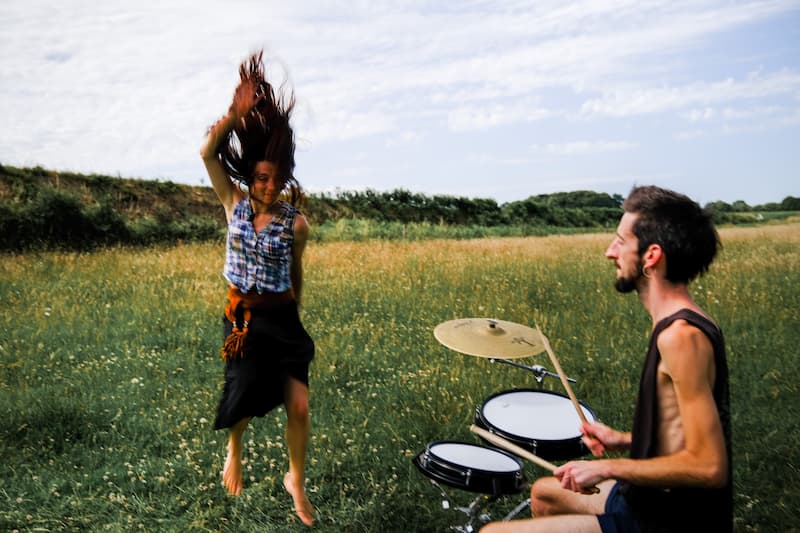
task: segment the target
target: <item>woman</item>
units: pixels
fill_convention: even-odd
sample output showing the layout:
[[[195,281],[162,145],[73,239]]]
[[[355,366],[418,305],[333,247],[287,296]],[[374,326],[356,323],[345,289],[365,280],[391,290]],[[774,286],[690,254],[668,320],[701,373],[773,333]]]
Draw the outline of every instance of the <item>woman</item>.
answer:
[[[300,322],[297,308],[301,300],[303,276],[302,258],[309,230],[307,220],[296,207],[302,196],[301,187],[293,175],[295,142],[289,121],[294,102],[293,95],[275,91],[265,78],[262,55],[259,51],[240,66],[240,81],[227,114],[211,127],[201,153],[214,189],[225,211],[228,227],[224,275],[229,284],[228,299],[225,311],[225,342],[221,353],[225,363],[225,384],[214,427],[230,429],[222,482],[230,494],[239,495],[242,489],[241,457],[243,433],[252,417],[262,416],[283,403],[287,412],[286,440],[289,451],[289,470],[284,477],[284,487],[293,499],[295,511],[306,526],[313,525],[314,511],[305,493],[304,478],[305,457],[310,429],[308,369],[314,354],[314,344]]]

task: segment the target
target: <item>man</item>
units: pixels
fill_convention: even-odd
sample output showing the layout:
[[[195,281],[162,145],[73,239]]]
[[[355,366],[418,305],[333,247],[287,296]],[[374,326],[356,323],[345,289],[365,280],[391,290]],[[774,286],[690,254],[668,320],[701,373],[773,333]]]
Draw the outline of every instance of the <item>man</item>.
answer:
[[[686,196],[656,187],[635,187],[623,204],[624,213],[606,255],[617,266],[615,287],[622,293],[636,291],[653,324],[648,354],[645,360],[631,434],[614,430],[596,421],[583,424],[583,441],[596,458],[608,451],[629,451],[629,458],[610,458],[568,462],[554,471],[554,477],[538,479],[531,489],[532,520],[488,524],[482,531],[488,533],[507,531],[633,532],[658,531],[733,531],[732,475],[728,372],[722,332],[693,300],[687,287],[691,280],[707,271],[721,243],[709,215]],[[600,492],[592,495],[588,489],[596,486]]]

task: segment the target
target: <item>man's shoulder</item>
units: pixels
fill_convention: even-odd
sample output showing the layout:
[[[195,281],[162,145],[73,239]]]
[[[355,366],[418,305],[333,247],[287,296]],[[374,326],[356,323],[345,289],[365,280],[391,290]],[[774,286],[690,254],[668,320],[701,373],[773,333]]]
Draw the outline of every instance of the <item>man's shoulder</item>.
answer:
[[[713,368],[714,360],[714,353],[713,346],[709,338],[698,326],[683,318],[677,318],[662,331],[657,340],[658,349],[662,360],[669,373],[674,378],[687,372],[691,374],[696,372],[705,375],[705,369]]]

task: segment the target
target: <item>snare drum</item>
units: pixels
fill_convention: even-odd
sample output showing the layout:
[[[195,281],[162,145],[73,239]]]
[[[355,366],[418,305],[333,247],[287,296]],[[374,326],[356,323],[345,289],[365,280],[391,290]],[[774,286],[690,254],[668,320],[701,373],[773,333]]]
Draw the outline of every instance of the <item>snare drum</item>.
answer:
[[[510,454],[497,449],[466,443],[450,441],[437,441],[430,444],[412,460],[422,473],[434,480],[456,488],[484,494],[499,495],[518,493],[522,490],[525,482],[522,471],[523,465],[521,460]]]
[[[569,397],[555,392],[530,389],[516,389],[497,393],[489,397],[477,411],[475,421],[477,425],[510,441],[545,459],[553,460],[572,459],[585,455],[588,451],[581,439],[581,421]],[[594,412],[580,401],[579,403],[586,418],[590,422],[596,420]]]

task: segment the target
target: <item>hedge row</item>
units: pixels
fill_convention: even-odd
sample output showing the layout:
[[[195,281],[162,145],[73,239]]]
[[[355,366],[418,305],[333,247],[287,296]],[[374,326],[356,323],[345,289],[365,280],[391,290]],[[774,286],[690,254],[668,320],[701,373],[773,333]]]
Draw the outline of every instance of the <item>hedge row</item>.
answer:
[[[114,208],[110,202],[102,202],[96,205],[86,206],[73,194],[53,189],[42,189],[29,203],[14,205],[0,204],[0,249],[20,251],[38,248],[84,250],[115,244],[148,245],[167,242],[190,241],[201,241],[222,237],[224,230],[218,221],[202,217],[191,217],[181,220],[168,221],[147,217],[132,221],[124,219]]]

